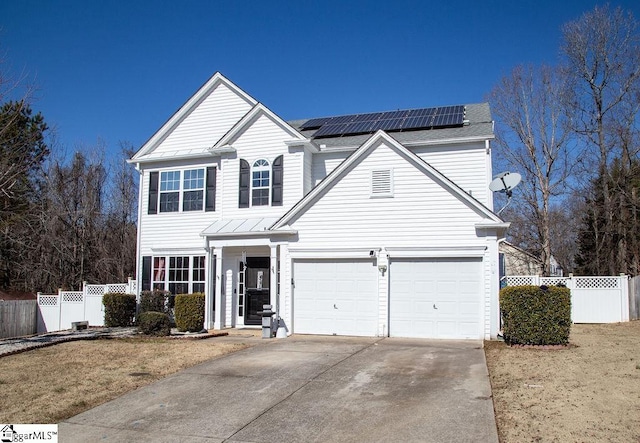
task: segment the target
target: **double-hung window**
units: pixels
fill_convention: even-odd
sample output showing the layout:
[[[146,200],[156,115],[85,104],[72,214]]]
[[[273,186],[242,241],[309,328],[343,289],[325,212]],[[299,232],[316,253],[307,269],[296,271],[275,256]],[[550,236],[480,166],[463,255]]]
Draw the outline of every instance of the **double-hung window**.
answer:
[[[148,214],[171,212],[215,211],[216,177],[216,167],[154,172],[149,173],[149,191]]]
[[[283,154],[274,159],[272,163],[265,159],[261,159],[257,160],[252,163],[244,159],[239,159],[239,189],[238,208],[247,208],[255,206],[283,206]]]
[[[203,208],[204,182],[204,169],[184,170],[183,191],[183,211],[201,211]]]
[[[176,212],[179,210],[180,188],[180,171],[165,171],[160,173],[160,212]]]
[[[254,162],[252,170],[252,206],[260,206],[269,205],[270,183],[270,166],[267,160],[261,159]]]

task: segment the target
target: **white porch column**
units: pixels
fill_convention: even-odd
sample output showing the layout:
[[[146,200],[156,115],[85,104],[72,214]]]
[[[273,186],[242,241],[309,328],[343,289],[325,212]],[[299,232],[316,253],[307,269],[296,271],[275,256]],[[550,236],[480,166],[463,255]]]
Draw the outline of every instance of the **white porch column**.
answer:
[[[215,302],[214,321],[213,328],[220,330],[224,325],[223,321],[224,317],[224,307],[222,297],[222,287],[223,283],[222,272],[222,258],[223,248],[214,248],[213,252],[215,259],[215,278],[214,282],[215,288],[215,293],[214,298]]]
[[[205,279],[206,283],[205,296],[205,318],[204,320],[206,329],[212,329],[214,325],[213,313],[215,285],[214,261],[213,248],[206,248],[206,261],[207,265],[205,269]]]
[[[495,231],[489,231],[486,236],[487,242],[487,250],[485,253],[485,260],[487,257],[489,261],[490,283],[489,304],[492,308],[489,314],[490,320],[489,330],[487,331],[485,326],[484,339],[496,339],[500,325],[500,307],[499,296],[500,286],[498,238]],[[482,267],[486,277],[487,268],[486,265]]]
[[[270,303],[273,309],[275,309],[278,315],[280,315],[279,310],[280,309],[279,302],[279,295],[277,292],[278,284],[277,286],[278,269],[277,245],[270,245],[270,273],[271,271],[270,280]]]

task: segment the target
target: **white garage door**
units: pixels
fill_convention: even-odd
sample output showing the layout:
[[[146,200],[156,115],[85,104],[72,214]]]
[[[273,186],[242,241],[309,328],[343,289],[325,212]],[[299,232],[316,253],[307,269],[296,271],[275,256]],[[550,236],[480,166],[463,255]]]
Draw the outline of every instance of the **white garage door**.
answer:
[[[390,266],[390,290],[389,335],[397,337],[467,339],[477,339],[482,337],[482,259],[455,258],[457,259],[429,259],[393,260]]]
[[[293,331],[297,333],[339,335],[370,336],[377,336],[378,310],[377,267],[374,260],[300,260],[294,262],[294,287],[293,304],[294,320]]]

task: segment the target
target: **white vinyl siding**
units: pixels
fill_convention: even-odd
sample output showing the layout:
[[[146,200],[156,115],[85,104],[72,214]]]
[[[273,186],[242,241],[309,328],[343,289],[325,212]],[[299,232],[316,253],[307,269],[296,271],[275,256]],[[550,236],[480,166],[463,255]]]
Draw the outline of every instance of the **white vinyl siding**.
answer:
[[[148,214],[149,171],[143,171],[140,180],[142,198],[140,202],[141,212],[138,227],[140,231],[140,248],[141,255],[153,255],[153,249],[172,249],[179,248],[186,249],[203,248],[204,242],[200,234],[205,228],[221,217],[221,211],[209,212],[202,210],[195,211],[161,212],[154,214]],[[193,164],[183,164],[181,171],[196,169]],[[220,174],[217,174],[216,192],[220,195]],[[205,164],[200,167],[206,171],[206,167],[220,165],[212,164]],[[177,169],[166,169],[171,172]]]
[[[492,207],[492,196],[488,189],[488,185],[491,179],[491,174],[482,174],[478,171],[485,171],[490,164],[490,155],[487,154],[484,142],[460,144],[451,144],[421,147],[411,147],[407,148],[454,182],[462,189],[487,206]],[[345,159],[354,151],[326,152],[313,155],[312,176],[314,185],[316,185],[329,174]]]
[[[484,245],[483,240],[476,235],[475,224],[485,219],[468,205],[431,177],[419,170],[414,165],[386,146],[380,146],[358,164],[314,203],[310,208],[290,225],[300,233],[296,247],[366,247],[383,242],[380,246],[411,247],[422,245],[432,247],[446,247]],[[380,199],[370,199],[371,170],[390,168],[394,169],[394,198]]]
[[[234,126],[236,122],[248,112],[252,106],[225,85],[220,84],[166,137],[154,151],[153,156],[168,158],[175,155],[204,152],[213,145]]]
[[[471,194],[474,198],[489,207],[492,195],[488,188],[489,181],[486,174],[482,173],[487,167],[487,158],[491,156],[487,154],[484,141],[470,144],[447,145],[411,148],[411,150],[428,163],[455,183],[466,192]]]
[[[303,156],[304,160],[303,165],[303,171],[302,171],[304,187],[303,188],[303,195],[306,195],[312,188],[315,184],[313,180],[312,172],[314,155],[310,152],[304,151]]]
[[[282,215],[303,196],[303,175],[301,174],[303,162],[303,152],[290,153],[284,140],[289,140],[293,137],[265,115],[261,115],[242,133],[231,144],[237,152],[236,158],[223,158],[222,172],[224,176],[224,192],[222,200],[224,218],[275,217]],[[252,166],[258,159],[265,159],[271,164],[280,155],[284,155],[283,162],[283,206],[273,206],[267,205],[248,208],[238,208],[239,176],[239,158],[245,159]]]
[[[312,176],[313,185],[315,186],[329,174],[354,151],[349,151],[347,152],[319,153],[313,155]]]

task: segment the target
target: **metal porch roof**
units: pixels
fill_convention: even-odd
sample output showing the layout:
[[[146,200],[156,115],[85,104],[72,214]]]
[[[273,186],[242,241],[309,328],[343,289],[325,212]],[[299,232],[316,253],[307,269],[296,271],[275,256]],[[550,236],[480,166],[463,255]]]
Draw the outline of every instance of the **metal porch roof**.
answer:
[[[266,218],[236,219],[223,219],[215,222],[202,231],[201,236],[232,235],[236,234],[240,235],[252,233],[266,232],[280,218],[276,217],[268,217]]]

